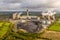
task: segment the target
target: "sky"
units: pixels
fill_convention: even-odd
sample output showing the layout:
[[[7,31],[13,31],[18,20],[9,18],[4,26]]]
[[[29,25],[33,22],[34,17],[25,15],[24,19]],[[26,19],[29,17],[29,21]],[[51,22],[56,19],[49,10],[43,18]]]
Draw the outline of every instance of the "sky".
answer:
[[[42,9],[40,10],[51,8],[53,8],[57,10],[60,10],[60,0],[0,0],[0,10],[22,10],[26,9],[35,10],[39,10]]]

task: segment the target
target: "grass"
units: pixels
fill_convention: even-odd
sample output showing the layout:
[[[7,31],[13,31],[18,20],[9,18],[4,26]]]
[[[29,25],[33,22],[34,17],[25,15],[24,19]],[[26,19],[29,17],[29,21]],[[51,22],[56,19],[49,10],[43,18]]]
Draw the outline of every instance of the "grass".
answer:
[[[0,22],[0,38],[4,36],[7,32],[9,28],[10,24],[9,22]]]
[[[42,38],[46,38],[50,40],[60,40],[60,19],[58,20],[51,25],[43,34],[42,36],[41,34]]]
[[[14,29],[13,26],[14,25],[10,26],[10,30],[9,28],[10,32],[9,30],[5,36],[4,34],[5,38],[4,36],[1,40],[35,40],[39,39],[40,40],[40,38],[39,38],[42,33],[41,34],[37,33],[27,33],[20,31],[15,32],[13,29]],[[42,39],[42,38],[41,37],[41,39]],[[44,40],[44,39],[43,38],[43,40]]]
[[[60,23],[57,21],[51,25],[48,29],[49,30],[56,31],[60,31]]]
[[[0,40],[36,40],[40,34],[34,33],[27,33],[21,32],[19,31],[20,32],[15,32],[13,31],[13,27],[12,25],[11,27],[9,22],[0,22]],[[10,29],[9,27],[10,25]],[[8,31],[9,30],[11,31]]]
[[[14,29],[10,27],[10,31],[8,31],[7,36],[5,35],[7,37],[3,37],[3,39],[1,40],[36,40],[40,34],[34,33],[25,33],[20,31],[16,32],[15,32],[11,29]]]

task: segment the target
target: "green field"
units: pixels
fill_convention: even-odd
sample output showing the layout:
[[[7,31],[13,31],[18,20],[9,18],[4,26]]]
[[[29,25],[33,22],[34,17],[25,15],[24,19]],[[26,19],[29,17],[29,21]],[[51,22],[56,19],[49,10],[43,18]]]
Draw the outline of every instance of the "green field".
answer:
[[[24,33],[24,32],[21,32],[21,31],[15,32],[13,31],[14,28],[13,28],[13,26],[12,27],[10,25],[11,25],[9,22],[0,22],[0,39],[1,37],[4,38],[2,40],[36,40],[39,39],[39,40],[42,39],[42,40],[50,40],[50,37],[52,37],[51,39],[54,37],[53,33],[52,33],[53,37],[52,36],[48,36],[48,34],[43,32],[42,34],[36,34],[36,33]],[[59,21],[57,21],[54,23],[48,28],[48,30],[52,30],[52,31],[60,31],[60,22]],[[42,34],[45,35],[43,37],[39,37],[42,36]],[[7,36],[5,34],[9,34]],[[6,37],[3,37],[3,36],[6,36]],[[8,31],[10,29],[10,31]],[[47,35],[47,38],[46,35]],[[9,27],[10,26],[10,28]],[[49,34],[50,35],[50,33]],[[49,37],[49,38],[48,37]],[[0,40],[1,40],[1,39]]]
[[[10,24],[9,22],[0,22],[0,38],[4,36],[7,32],[9,28]]]
[[[51,25],[48,29],[49,30],[56,31],[60,31],[60,22],[58,21],[57,21]]]
[[[21,31],[15,32],[12,30],[14,29],[13,26],[9,26],[12,24],[8,22],[0,22],[0,40],[36,40],[37,39],[39,34],[35,33],[25,33]]]

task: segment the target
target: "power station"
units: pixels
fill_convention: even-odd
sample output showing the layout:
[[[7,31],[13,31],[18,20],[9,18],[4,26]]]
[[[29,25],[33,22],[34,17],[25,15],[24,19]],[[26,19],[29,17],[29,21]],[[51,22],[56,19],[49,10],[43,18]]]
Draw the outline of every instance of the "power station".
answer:
[[[23,29],[28,31],[29,32],[39,32],[41,30],[47,28],[50,24],[51,26],[51,22],[52,24],[55,20],[55,14],[57,13],[52,11],[54,10],[48,10],[47,12],[43,12],[38,15],[40,16],[34,16],[30,15],[29,10],[27,8],[26,15],[22,15],[22,13],[13,13],[13,19],[12,20],[15,24],[16,22],[16,27],[14,27],[18,29],[16,30],[21,29]],[[30,29],[29,31],[27,30]],[[36,14],[37,14],[37,13],[36,12]],[[11,23],[11,20],[10,21]],[[19,25],[19,26],[18,27],[18,25]],[[24,25],[24,26],[23,27],[23,25]]]

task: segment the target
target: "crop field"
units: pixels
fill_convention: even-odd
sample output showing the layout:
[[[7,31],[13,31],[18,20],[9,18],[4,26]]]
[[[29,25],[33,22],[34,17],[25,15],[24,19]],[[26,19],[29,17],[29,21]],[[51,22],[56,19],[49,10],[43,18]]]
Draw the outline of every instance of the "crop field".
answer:
[[[13,29],[13,25],[11,29],[11,25],[10,27],[11,23],[7,22],[0,22],[0,40],[33,40],[37,39],[39,34],[33,33],[25,33],[20,31],[18,32],[14,32]],[[28,37],[28,38],[27,39],[27,37]]]
[[[58,21],[57,21],[51,25],[48,29],[48,30],[55,31],[60,31],[60,20]]]
[[[60,40],[60,32],[54,31],[48,31],[44,32],[41,36],[41,38],[47,39],[50,40]]]
[[[45,38],[51,40],[60,40],[60,19],[58,20],[51,25],[49,27],[43,34],[42,36],[41,34],[42,38]]]
[[[4,36],[7,32],[9,28],[10,24],[9,22],[0,22],[0,38]]]

